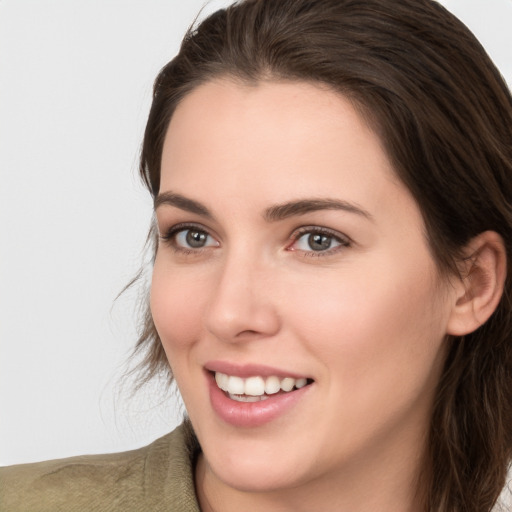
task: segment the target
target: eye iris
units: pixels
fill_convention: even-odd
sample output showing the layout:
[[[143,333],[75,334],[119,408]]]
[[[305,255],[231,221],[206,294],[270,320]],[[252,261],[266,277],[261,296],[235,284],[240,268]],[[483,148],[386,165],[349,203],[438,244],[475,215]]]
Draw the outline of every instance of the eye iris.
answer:
[[[195,230],[188,230],[186,234],[186,242],[190,247],[195,248],[199,248],[203,247],[206,243],[207,238],[207,234],[203,232]]]
[[[316,233],[318,234],[310,234],[308,238],[308,244],[310,248],[314,251],[320,251],[325,250],[330,248],[331,244],[331,237]]]

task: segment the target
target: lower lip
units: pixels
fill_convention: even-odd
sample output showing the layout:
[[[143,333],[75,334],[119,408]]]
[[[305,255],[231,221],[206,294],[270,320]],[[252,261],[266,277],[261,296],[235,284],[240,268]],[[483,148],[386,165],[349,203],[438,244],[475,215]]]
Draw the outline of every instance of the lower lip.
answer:
[[[300,401],[308,392],[312,385],[311,384],[297,390],[290,392],[271,396],[267,399],[255,402],[239,402],[231,399],[217,386],[213,375],[209,371],[207,375],[209,388],[210,400],[214,411],[221,419],[227,423],[237,427],[244,427],[249,428],[261,426],[274,420],[284,414]]]

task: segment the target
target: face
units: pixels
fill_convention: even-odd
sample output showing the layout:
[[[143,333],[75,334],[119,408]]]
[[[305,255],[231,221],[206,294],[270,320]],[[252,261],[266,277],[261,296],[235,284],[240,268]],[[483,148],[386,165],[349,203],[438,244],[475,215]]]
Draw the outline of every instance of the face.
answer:
[[[372,461],[401,459],[401,468],[419,457],[429,419],[433,393],[443,360],[443,344],[451,306],[449,287],[440,278],[426,242],[423,220],[412,196],[397,179],[377,136],[371,131],[346,98],[316,84],[265,82],[251,86],[220,80],[196,87],[179,105],[171,121],[164,143],[160,195],[155,205],[160,239],[153,275],[151,305],[154,321],[204,454],[208,472],[229,487],[247,490],[277,490],[345,474]]]

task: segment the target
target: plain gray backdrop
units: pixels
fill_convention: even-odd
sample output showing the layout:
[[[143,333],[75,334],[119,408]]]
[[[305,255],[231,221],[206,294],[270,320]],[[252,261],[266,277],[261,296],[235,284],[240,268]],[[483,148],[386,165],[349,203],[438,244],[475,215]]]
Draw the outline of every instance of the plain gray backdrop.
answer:
[[[136,339],[134,312],[135,293],[127,293],[114,304],[115,297],[140,267],[144,242],[151,215],[151,202],[136,174],[138,152],[150,101],[152,81],[161,67],[175,54],[186,29],[202,6],[204,0],[0,0],[0,459],[2,465],[82,454],[123,450],[142,445],[171,429],[181,418],[174,399],[161,405],[157,384],[131,400],[119,385],[126,359]],[[442,1],[475,32],[511,85],[512,81],[512,0],[446,0]],[[209,2],[205,14],[225,4],[228,0]]]

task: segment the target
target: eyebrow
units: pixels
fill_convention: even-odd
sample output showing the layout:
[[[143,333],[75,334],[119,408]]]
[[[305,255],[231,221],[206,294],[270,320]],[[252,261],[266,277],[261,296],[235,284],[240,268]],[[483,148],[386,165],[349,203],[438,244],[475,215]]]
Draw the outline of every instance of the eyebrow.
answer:
[[[274,205],[266,209],[263,215],[264,219],[268,222],[274,222],[286,219],[290,217],[301,215],[316,211],[327,210],[340,210],[358,215],[373,221],[372,215],[357,204],[352,203],[342,200],[327,198],[307,198],[305,199],[295,200],[280,204]],[[155,210],[162,205],[169,205],[213,220],[214,218],[208,208],[199,202],[173,192],[165,192],[160,194],[155,198],[154,205]]]
[[[314,199],[304,199],[292,201],[270,207],[264,212],[264,218],[269,222],[279,221],[293,216],[300,215],[315,211],[326,210],[341,210],[361,216],[369,220],[373,220],[372,214],[360,207],[359,205],[342,200],[328,198],[320,199],[312,198]]]
[[[179,208],[179,209],[205,217],[209,219],[213,219],[213,216],[207,208],[199,202],[178,194],[170,192],[164,192],[157,196],[154,201],[154,211],[160,206],[165,204]]]

